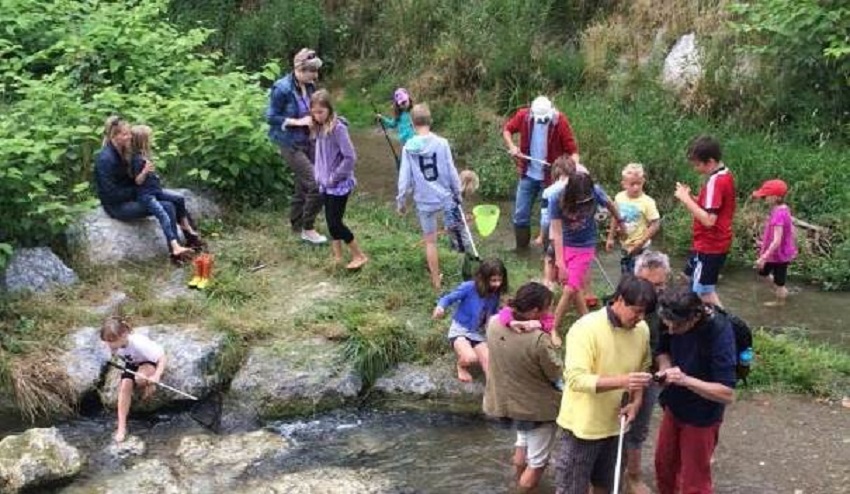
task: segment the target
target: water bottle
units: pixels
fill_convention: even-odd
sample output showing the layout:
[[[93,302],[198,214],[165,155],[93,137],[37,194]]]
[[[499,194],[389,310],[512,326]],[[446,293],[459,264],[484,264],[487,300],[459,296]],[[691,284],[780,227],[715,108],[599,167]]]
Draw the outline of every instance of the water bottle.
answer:
[[[754,353],[752,347],[749,347],[739,353],[739,364],[745,366],[749,367],[751,364],[754,357]]]

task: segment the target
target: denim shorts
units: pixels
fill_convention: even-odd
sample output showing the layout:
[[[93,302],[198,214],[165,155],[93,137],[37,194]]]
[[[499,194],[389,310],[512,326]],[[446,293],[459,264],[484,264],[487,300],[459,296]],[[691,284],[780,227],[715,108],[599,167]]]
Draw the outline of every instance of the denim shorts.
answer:
[[[417,210],[417,215],[422,229],[423,235],[428,235],[436,233],[438,228],[438,218],[439,210],[431,211],[427,211]]]

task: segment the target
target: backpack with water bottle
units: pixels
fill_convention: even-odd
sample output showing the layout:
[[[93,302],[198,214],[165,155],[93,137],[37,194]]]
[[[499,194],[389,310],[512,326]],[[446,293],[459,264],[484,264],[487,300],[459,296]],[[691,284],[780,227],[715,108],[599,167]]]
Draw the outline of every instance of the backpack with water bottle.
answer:
[[[746,386],[747,378],[750,372],[754,356],[752,331],[748,324],[744,320],[720,307],[716,306],[712,308],[714,314],[728,319],[734,331],[736,348],[736,375],[737,379],[743,381]]]

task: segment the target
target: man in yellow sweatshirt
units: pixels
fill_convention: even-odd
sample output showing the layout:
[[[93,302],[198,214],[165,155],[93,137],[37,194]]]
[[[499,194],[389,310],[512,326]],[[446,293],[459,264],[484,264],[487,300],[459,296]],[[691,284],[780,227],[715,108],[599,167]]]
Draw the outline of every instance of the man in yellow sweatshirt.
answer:
[[[566,339],[565,378],[566,384],[556,424],[563,428],[556,463],[556,485],[558,494],[587,494],[589,484],[594,494],[610,494],[614,483],[620,415],[625,415],[628,423],[632,421],[640,408],[643,390],[653,377],[648,372],[650,365],[649,330],[643,319],[645,314],[654,311],[656,302],[656,291],[651,283],[627,274],[621,280],[611,302],[602,309],[584,316],[571,327]],[[628,390],[630,399],[627,405],[621,406],[623,394]]]

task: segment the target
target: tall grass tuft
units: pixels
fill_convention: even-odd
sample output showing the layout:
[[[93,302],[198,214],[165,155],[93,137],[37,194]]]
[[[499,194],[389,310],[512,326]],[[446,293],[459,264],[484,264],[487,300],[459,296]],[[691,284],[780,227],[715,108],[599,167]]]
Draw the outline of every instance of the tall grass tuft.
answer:
[[[370,311],[347,316],[344,320],[348,332],[348,336],[344,344],[343,356],[346,361],[354,364],[355,368],[366,386],[371,386],[379,376],[391,367],[401,362],[410,360],[416,348],[416,342],[414,336],[406,330],[401,322],[381,311]]]
[[[76,402],[76,394],[61,364],[51,354],[43,354],[35,353],[23,358],[12,360],[10,368],[10,378],[16,403],[24,416],[32,422],[39,418],[59,415],[64,416],[70,416],[75,412]]]

